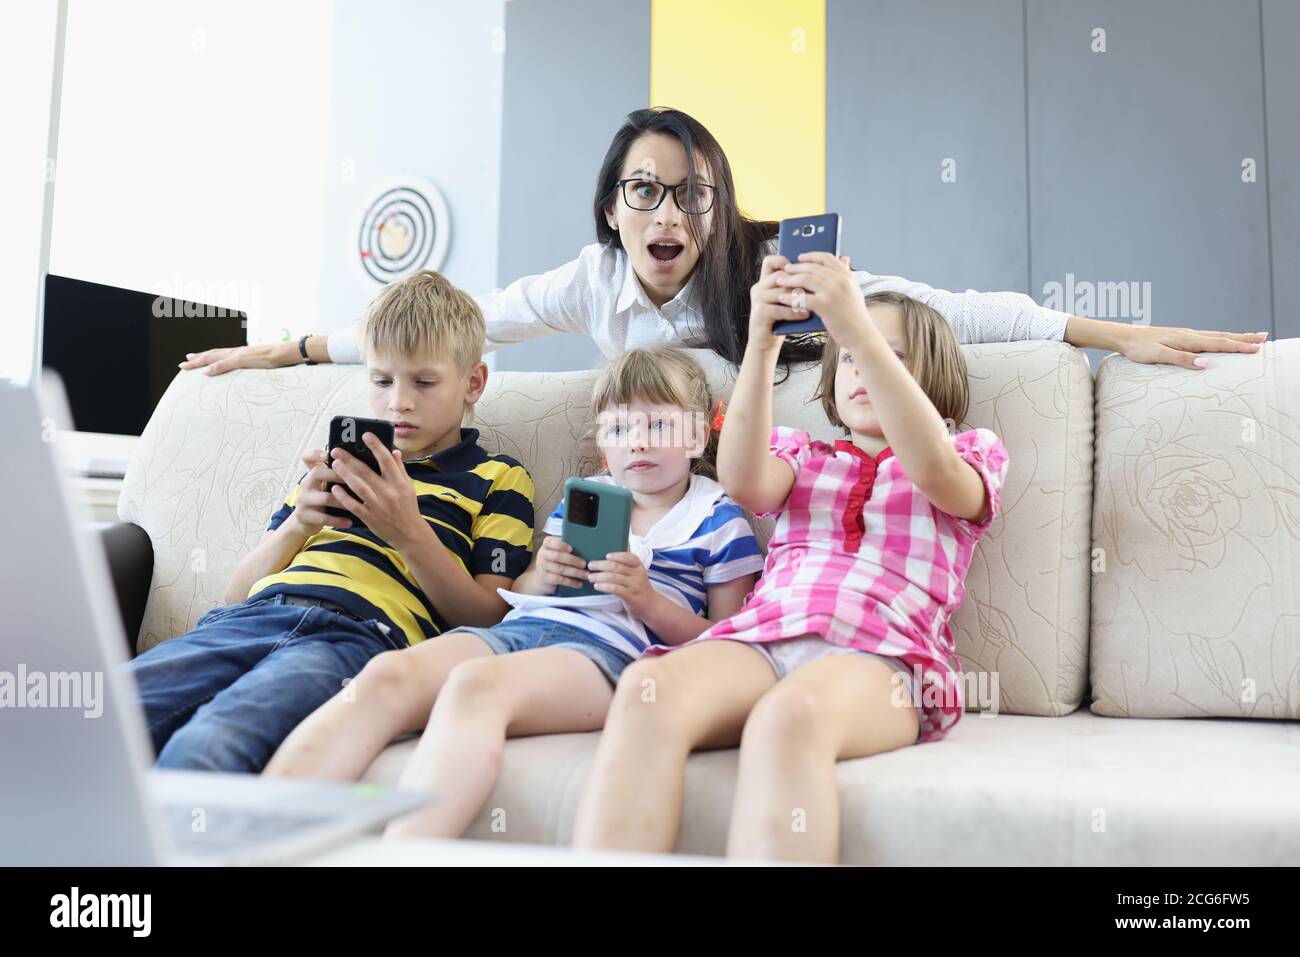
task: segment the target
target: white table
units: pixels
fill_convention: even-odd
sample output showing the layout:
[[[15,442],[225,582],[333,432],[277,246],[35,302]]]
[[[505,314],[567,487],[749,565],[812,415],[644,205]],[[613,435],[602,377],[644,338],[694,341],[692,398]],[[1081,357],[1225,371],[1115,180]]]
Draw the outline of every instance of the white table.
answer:
[[[91,519],[98,522],[116,522],[118,501],[123,483],[121,478],[90,477],[84,474],[91,461],[102,460],[129,462],[140,437],[75,431],[59,431],[55,440],[60,443],[60,463],[67,475],[67,485],[75,501],[87,507]]]

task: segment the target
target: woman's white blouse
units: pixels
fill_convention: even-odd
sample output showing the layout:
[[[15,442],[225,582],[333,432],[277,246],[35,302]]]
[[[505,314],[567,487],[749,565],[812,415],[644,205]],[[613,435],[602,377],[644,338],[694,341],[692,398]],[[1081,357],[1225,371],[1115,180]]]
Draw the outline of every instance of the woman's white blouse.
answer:
[[[657,308],[645,293],[623,249],[595,242],[583,248],[575,260],[548,272],[518,279],[505,288],[474,297],[485,315],[487,330],[485,351],[557,333],[583,333],[590,336],[607,359],[633,347],[661,344],[708,348],[703,322],[693,296],[693,278],[675,298]],[[905,279],[855,271],[854,276],[864,295],[884,291],[899,292],[930,305],[950,323],[960,343],[1063,339],[1069,314],[1040,306],[1027,295],[1010,292],[949,292]],[[328,334],[327,349],[334,363],[361,363],[360,323]]]

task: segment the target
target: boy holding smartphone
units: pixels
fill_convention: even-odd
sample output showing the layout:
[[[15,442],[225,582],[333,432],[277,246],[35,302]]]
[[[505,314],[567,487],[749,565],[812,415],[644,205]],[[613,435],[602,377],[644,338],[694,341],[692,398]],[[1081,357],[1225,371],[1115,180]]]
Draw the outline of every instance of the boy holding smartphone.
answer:
[[[486,453],[478,444],[478,430],[462,427],[486,386],[487,369],[481,358],[486,323],[475,301],[434,271],[422,271],[385,288],[367,310],[365,333],[371,414],[394,424],[395,449],[390,451],[370,432],[361,437],[379,461],[378,473],[342,449],[309,451],[303,458],[308,471],[271,518],[263,539],[237,566],[225,592],[226,604],[205,612],[191,632],[158,645],[130,663],[160,767],[258,773],[296,724],[340,690],[375,655],[429,639],[452,627],[495,625],[508,609],[496,588],[508,588],[531,561],[533,483],[522,465],[506,455]],[[327,514],[328,507],[348,509],[360,522]]]

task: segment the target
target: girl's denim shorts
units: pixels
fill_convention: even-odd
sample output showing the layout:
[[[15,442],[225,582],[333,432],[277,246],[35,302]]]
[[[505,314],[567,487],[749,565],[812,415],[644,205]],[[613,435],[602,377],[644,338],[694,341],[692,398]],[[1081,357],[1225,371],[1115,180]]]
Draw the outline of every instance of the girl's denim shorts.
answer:
[[[593,634],[567,624],[540,618],[521,617],[504,621],[490,628],[461,626],[451,630],[471,633],[483,640],[495,653],[500,654],[549,647],[568,647],[592,660],[615,686],[620,674],[634,659]]]

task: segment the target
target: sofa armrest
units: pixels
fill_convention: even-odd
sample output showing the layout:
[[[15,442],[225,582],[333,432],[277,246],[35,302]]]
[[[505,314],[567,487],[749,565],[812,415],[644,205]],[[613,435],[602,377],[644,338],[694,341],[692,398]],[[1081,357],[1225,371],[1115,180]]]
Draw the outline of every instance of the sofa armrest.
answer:
[[[122,621],[130,656],[136,655],[136,644],[151,586],[154,559],[151,540],[143,528],[128,522],[104,524],[98,530],[104,546],[118,607]]]

